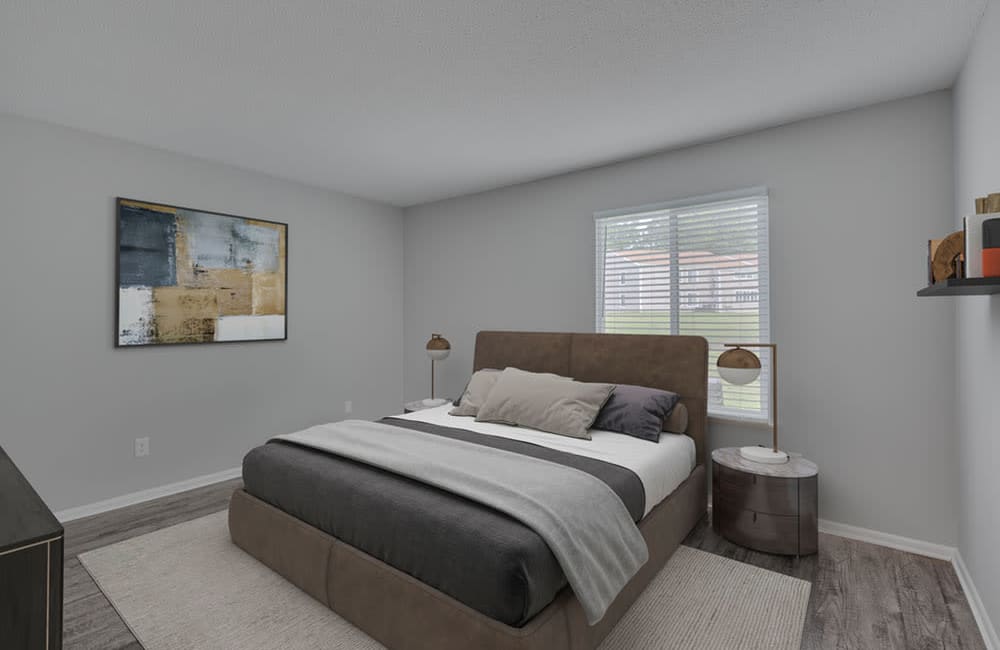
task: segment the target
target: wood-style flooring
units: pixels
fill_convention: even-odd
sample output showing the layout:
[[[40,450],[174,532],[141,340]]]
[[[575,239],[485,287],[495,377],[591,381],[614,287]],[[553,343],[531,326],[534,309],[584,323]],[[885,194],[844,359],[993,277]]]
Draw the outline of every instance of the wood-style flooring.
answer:
[[[77,558],[81,553],[207,515],[227,508],[231,493],[242,485],[242,480],[236,479],[82,519],[65,523],[64,615],[63,648],[67,650],[143,650],[141,646]]]
[[[812,582],[802,648],[878,650],[986,649],[953,567],[947,562],[821,533],[819,554],[799,559],[760,553],[739,547],[717,536],[706,519],[683,542],[689,546]],[[67,523],[66,532],[64,649],[71,650],[142,650],[139,644],[76,557],[81,553],[225,509],[232,491],[241,484],[237,479]]]
[[[953,567],[949,562],[832,535],[819,534],[819,551],[816,555],[797,558],[760,553],[736,545],[716,535],[706,519],[683,541],[686,545],[811,582],[812,586],[801,648],[878,650],[985,649],[978,627]]]

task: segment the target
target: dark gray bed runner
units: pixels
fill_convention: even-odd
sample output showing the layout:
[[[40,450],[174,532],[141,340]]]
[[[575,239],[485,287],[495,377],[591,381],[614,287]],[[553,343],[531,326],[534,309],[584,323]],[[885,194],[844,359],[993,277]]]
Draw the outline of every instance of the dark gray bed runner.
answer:
[[[630,469],[610,463],[557,450],[527,442],[478,433],[463,429],[451,428],[424,422],[391,417],[380,419],[382,423],[482,445],[513,452],[556,463],[583,471],[601,480],[615,491],[626,507],[635,522],[640,521],[645,511],[645,489],[639,477]]]
[[[248,492],[447,594],[490,617],[512,626],[521,626],[546,606],[567,583],[552,551],[535,531],[505,514],[437,488],[336,455],[282,441],[275,441],[252,450],[244,460],[244,483]],[[395,418],[385,418],[384,423],[491,446],[570,466],[601,479],[618,495],[636,521],[644,511],[644,489],[634,472],[619,466],[523,442]]]

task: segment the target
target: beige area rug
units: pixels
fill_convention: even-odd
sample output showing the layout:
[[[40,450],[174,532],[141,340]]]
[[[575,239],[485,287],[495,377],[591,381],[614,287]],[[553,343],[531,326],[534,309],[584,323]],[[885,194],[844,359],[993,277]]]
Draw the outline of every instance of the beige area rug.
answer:
[[[309,650],[376,649],[382,646],[233,545],[229,539],[225,511],[82,554],[80,560],[147,650],[214,649]],[[811,586],[807,582],[682,546],[604,643],[601,650],[629,650],[674,648],[798,650]]]

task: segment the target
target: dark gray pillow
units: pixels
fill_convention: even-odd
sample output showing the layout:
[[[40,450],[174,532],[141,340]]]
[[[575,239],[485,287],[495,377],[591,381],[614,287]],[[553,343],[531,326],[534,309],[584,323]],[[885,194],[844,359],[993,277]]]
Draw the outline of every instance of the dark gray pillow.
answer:
[[[657,443],[665,421],[678,402],[679,396],[672,392],[634,385],[617,385],[609,400],[604,405],[591,428],[621,433]]]

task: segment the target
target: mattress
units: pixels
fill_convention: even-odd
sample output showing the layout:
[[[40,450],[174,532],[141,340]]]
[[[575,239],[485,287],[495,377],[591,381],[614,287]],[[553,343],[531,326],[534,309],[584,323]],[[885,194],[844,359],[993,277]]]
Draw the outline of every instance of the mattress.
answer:
[[[244,480],[246,492],[412,576],[493,619],[515,627],[523,626],[567,585],[556,558],[536,533],[508,516],[458,496],[382,470],[313,449],[277,440],[252,450],[244,460]],[[693,467],[693,456],[680,441],[656,444],[616,434],[607,435],[639,442],[647,452],[643,460],[631,444],[596,434],[601,441],[585,453],[565,450],[568,443],[557,436],[498,425],[499,430],[481,431],[470,418],[457,418],[433,409],[398,418],[387,418],[382,422],[498,447],[573,466],[600,478],[615,491],[637,521],[668,493],[658,496],[669,482],[655,477],[649,455],[660,457],[659,471],[672,475],[677,466],[689,464],[681,483]],[[603,459],[606,454],[618,462]],[[635,469],[619,463],[633,463]]]
[[[641,479],[645,492],[645,514],[673,492],[690,474],[696,464],[696,446],[693,440],[685,435],[662,433],[658,444],[619,433],[591,428],[591,440],[578,439],[502,424],[475,421],[473,417],[449,415],[453,406],[449,404],[398,416],[396,419],[424,422],[452,428],[459,428],[482,434],[521,441],[572,454],[604,461],[630,469]]]

